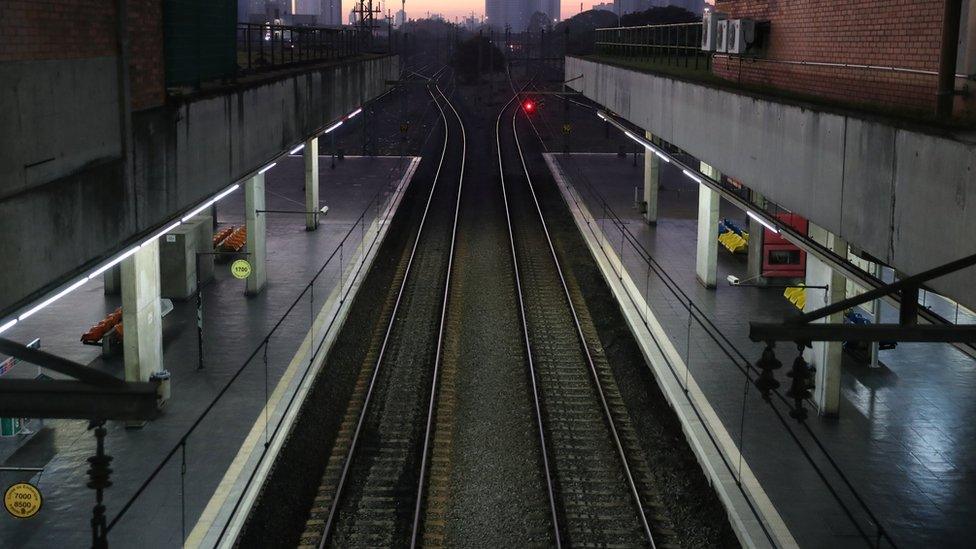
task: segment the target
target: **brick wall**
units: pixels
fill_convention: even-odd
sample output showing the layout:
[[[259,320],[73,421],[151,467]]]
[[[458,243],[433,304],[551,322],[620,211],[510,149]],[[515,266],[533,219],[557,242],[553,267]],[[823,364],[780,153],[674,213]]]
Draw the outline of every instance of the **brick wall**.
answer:
[[[730,18],[748,17],[760,21],[769,21],[771,27],[767,50],[760,59],[717,57],[712,70],[716,75],[730,80],[753,84],[763,84],[797,92],[850,102],[872,103],[894,108],[905,108],[929,111],[935,106],[936,75],[917,74],[858,68],[803,66],[775,62],[780,61],[803,61],[888,66],[937,72],[939,61],[943,0],[718,0],[715,11],[728,14]]]
[[[112,0],[1,0],[0,5],[0,61],[29,60],[74,59],[116,55],[117,45],[115,23],[117,14]]]
[[[163,44],[162,0],[128,0],[127,5],[130,62],[129,68],[131,103],[133,111],[161,105],[165,102],[165,78]]]
[[[116,0],[0,0],[0,61],[36,61],[81,59],[118,56]],[[127,0],[129,31],[131,99],[133,111],[163,104],[165,100],[161,0]]]

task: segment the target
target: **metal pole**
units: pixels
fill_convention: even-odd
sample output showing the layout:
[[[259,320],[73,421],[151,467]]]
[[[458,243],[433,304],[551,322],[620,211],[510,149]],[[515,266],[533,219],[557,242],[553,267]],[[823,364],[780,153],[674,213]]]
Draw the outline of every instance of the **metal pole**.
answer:
[[[106,509],[103,503],[103,490],[112,485],[109,480],[111,471],[109,466],[113,458],[104,453],[104,439],[107,431],[104,426],[104,421],[92,422],[89,428],[94,427],[96,442],[96,455],[88,459],[90,466],[87,472],[90,479],[88,486],[96,490],[96,502],[90,524],[92,529],[92,549],[108,549],[106,517],[105,513]]]
[[[936,115],[940,117],[948,117],[952,115],[955,92],[955,74],[957,59],[960,20],[962,0],[944,0],[943,21],[936,110]]]
[[[203,324],[203,298],[202,285],[200,277],[200,253],[195,253],[195,273],[197,289],[196,306],[197,333],[198,353],[198,366],[197,371],[204,370]]]

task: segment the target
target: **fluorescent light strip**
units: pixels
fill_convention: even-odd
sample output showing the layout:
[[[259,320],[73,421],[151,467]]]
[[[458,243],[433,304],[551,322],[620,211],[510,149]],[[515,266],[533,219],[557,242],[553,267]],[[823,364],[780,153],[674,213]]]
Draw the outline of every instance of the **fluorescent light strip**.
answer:
[[[2,325],[0,325],[0,333],[2,333],[14,326],[18,321],[17,318],[12,318],[12,319]]]
[[[751,218],[755,220],[768,229],[774,233],[778,234],[779,232],[777,228],[766,221],[759,216],[752,212],[747,210],[747,215]]]
[[[300,144],[295,148],[290,151],[289,152],[290,156],[295,154],[303,149],[305,145],[304,144]]]
[[[342,119],[335,124],[326,129],[323,133],[329,133],[337,128],[343,124],[343,123]]]
[[[158,232],[144,241],[139,247],[144,246],[154,241],[162,236],[167,233],[173,230],[183,223],[182,221],[177,221]]]
[[[240,188],[240,185],[235,183],[230,187],[214,197],[213,201],[214,203],[220,200],[239,188]]]
[[[142,246],[138,245],[118,256],[114,259],[97,269],[89,275],[89,280],[101,274],[135,253]]]
[[[235,183],[230,187],[203,204],[179,221],[174,222],[170,225],[151,236],[142,243],[131,248],[95,270],[91,273],[28,311],[0,326],[0,333],[10,328],[19,321],[23,321],[48,305],[59,299],[118,264],[135,253],[143,246],[154,241],[172,230],[239,188],[241,186]],[[276,164],[273,163],[264,170],[270,169]]]
[[[215,201],[214,199],[210,199],[194,210],[182,218],[180,222],[186,222],[198,214],[202,212],[212,205]]]
[[[60,292],[19,316],[18,320],[22,321],[54,302],[58,300],[87,282],[91,278],[87,276],[82,278]]]
[[[347,115],[346,119],[350,119],[362,112],[362,108],[360,107],[355,110],[348,115]]]
[[[624,130],[625,135],[635,141],[643,145],[648,149],[653,151],[658,157],[665,161],[670,163],[670,159],[654,146],[639,138],[629,131]],[[751,211],[745,211],[749,217],[754,219],[769,230],[777,234],[779,233],[778,229]],[[686,169],[682,169],[683,174],[699,184],[703,184],[702,179]],[[607,120],[603,113],[598,111],[597,116],[603,120]]]
[[[272,163],[266,166],[260,170],[258,171],[258,175],[263,174],[271,169],[276,166],[276,162],[272,162]]]

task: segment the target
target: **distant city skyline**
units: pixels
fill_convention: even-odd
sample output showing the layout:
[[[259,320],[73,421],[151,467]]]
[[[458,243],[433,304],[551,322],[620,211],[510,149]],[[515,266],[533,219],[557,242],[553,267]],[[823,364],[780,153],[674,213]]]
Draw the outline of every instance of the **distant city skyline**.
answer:
[[[238,14],[241,20],[248,20],[251,14],[265,13],[265,5],[279,6],[283,13],[314,14],[318,24],[341,24],[359,0],[269,0],[238,0],[239,7]],[[462,23],[473,14],[477,21],[486,15],[486,0],[406,0],[406,19],[418,19],[425,18],[430,14],[439,14],[449,21]],[[606,3],[613,6],[614,0],[586,0],[582,2],[571,0],[561,0],[560,20],[569,18],[584,10],[592,9],[594,5]],[[400,0],[374,0],[374,5],[381,7],[384,15],[388,12],[392,15],[397,15],[401,6]],[[501,0],[502,3],[519,4],[529,1],[543,6],[548,0]],[[685,4],[689,0],[643,0],[652,4],[666,3]],[[637,5],[642,0],[622,0]],[[706,4],[714,1],[705,0]],[[331,11],[331,17],[326,16]]]
[[[456,16],[459,21],[468,16],[473,12],[477,18],[485,14],[485,0],[407,0],[406,9],[408,18],[413,19],[426,17],[427,12],[434,13],[439,13],[452,22]],[[580,12],[580,1],[562,0],[560,19],[572,17]],[[393,11],[399,10],[399,1],[395,0],[391,2],[384,2],[384,11],[387,6]],[[601,1],[585,0],[583,4],[585,10],[589,10],[595,4]],[[351,4],[350,0],[346,0]]]

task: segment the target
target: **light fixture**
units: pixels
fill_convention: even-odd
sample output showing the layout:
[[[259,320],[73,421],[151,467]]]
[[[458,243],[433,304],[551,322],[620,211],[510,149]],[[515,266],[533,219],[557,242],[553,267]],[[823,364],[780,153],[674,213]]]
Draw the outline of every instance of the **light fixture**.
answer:
[[[18,322],[17,318],[12,318],[12,319],[1,325],[0,326],[0,333],[4,332],[13,326]]]
[[[355,110],[348,115],[347,115],[346,119],[350,119],[362,112],[362,107],[360,107]]]
[[[668,163],[670,163],[670,159],[666,156],[660,152],[655,149],[654,152],[660,159]]]
[[[702,180],[698,177],[686,169],[681,170],[684,174],[684,175],[696,182],[700,184],[702,184]]]
[[[259,175],[263,174],[271,169],[276,166],[276,162],[273,162],[258,171]]]
[[[289,152],[290,155],[293,155],[300,151],[304,148],[304,144],[299,144],[298,146],[290,151]]]
[[[239,188],[241,186],[236,183],[230,187],[214,197],[213,201],[214,203],[220,200]]]
[[[89,277],[85,276],[51,297],[29,310],[19,316],[18,320],[22,321],[54,302],[58,300],[87,282]]]
[[[180,222],[186,222],[195,216],[204,211],[213,204],[216,200],[212,199],[205,202],[200,206],[182,218]]]
[[[140,246],[144,246],[150,243],[176,228],[183,223],[181,221],[177,221],[172,224],[158,232],[144,241]]]
[[[323,133],[329,133],[337,128],[343,124],[343,120],[341,120],[336,123],[325,130]]]
[[[119,263],[133,254],[141,248],[140,244],[135,246],[94,271],[90,274],[88,278],[91,279],[101,274]]]
[[[239,188],[240,184],[236,183],[202,204],[179,221],[175,221],[163,229],[154,234],[141,243],[127,250],[81,279],[17,317],[0,326],[0,333],[8,329],[18,322],[27,318],[54,302],[123,261],[134,254],[145,245],[150,243],[172,230]],[[265,171],[276,165],[273,163],[266,167]]]
[[[766,228],[774,233],[778,234],[779,232],[777,228],[760,217],[751,211],[746,211],[747,215],[758,222]]]

